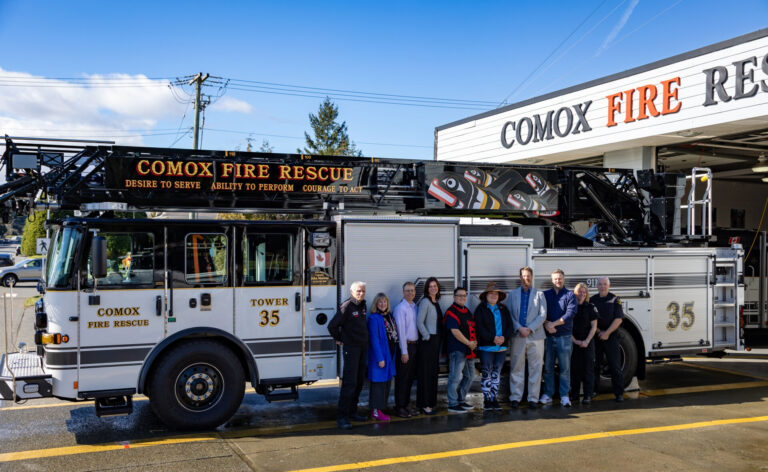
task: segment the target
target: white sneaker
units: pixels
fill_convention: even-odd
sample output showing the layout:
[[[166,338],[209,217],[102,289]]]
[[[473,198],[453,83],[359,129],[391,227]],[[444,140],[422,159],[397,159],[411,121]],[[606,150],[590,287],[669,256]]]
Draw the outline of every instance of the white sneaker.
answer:
[[[563,398],[562,396],[560,401],[562,406],[565,407],[571,407],[571,402],[569,398],[570,397],[565,396]]]
[[[542,404],[547,405],[552,403],[552,398],[545,394],[544,394],[540,396],[539,402]]]

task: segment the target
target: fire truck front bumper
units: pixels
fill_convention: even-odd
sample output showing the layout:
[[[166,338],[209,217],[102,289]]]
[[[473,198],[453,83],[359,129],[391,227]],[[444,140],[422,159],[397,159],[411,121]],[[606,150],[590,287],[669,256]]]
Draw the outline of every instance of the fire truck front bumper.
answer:
[[[17,352],[4,355],[0,358],[0,400],[18,401],[27,399],[52,397],[52,378],[51,374],[46,374],[42,366],[42,357],[34,353],[27,353]]]

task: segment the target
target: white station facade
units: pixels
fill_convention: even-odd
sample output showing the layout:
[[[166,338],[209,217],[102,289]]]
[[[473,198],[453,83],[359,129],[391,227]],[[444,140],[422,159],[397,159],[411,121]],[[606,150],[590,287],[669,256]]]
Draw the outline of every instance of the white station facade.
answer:
[[[711,167],[714,173],[715,226],[726,227],[743,224],[747,230],[758,227],[763,202],[768,195],[768,172],[756,172],[752,169],[768,163],[768,28],[582,84],[469,117],[435,128],[435,160],[554,165],[595,165],[603,167],[640,169],[662,167],[667,170],[686,172],[694,166]]]

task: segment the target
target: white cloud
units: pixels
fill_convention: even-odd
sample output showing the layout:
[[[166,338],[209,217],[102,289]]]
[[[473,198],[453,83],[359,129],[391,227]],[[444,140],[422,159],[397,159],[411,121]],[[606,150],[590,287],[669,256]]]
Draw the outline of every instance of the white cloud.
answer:
[[[595,56],[599,55],[606,50],[615,39],[619,32],[623,29],[630,17],[633,11],[638,4],[640,0],[631,0],[631,1],[627,8],[622,15],[618,22],[610,32],[596,52]]]
[[[238,112],[247,114],[252,112],[253,108],[250,104],[244,101],[236,99],[229,97],[223,97],[211,105],[210,109],[212,110],[234,112]]]
[[[55,137],[114,140],[122,144],[142,144],[142,134],[150,134],[160,119],[177,119],[184,113],[185,105],[176,99],[165,81],[150,79],[143,75],[114,74],[85,76],[78,80],[58,80],[0,69],[0,135]]]

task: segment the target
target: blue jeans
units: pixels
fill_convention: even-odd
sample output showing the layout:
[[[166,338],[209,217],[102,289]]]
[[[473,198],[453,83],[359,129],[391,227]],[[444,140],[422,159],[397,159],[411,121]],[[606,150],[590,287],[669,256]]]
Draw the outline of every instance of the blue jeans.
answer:
[[[449,375],[447,389],[447,398],[449,406],[459,405],[465,401],[466,396],[475,377],[475,363],[476,359],[467,359],[465,353],[460,351],[454,351],[449,353]]]
[[[560,336],[547,336],[545,343],[545,362],[543,375],[544,379],[544,390],[543,394],[552,398],[554,395],[555,382],[554,371],[555,358],[557,361],[560,369],[559,376],[559,390],[560,398],[568,397],[570,388],[570,367],[572,351],[572,344],[571,333]]]
[[[484,396],[484,400],[489,401],[493,401],[497,400],[500,381],[500,373],[507,354],[506,350],[498,352],[478,350],[481,366],[482,391]]]

